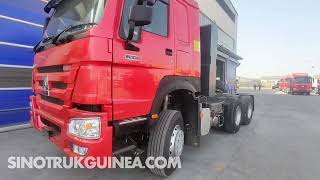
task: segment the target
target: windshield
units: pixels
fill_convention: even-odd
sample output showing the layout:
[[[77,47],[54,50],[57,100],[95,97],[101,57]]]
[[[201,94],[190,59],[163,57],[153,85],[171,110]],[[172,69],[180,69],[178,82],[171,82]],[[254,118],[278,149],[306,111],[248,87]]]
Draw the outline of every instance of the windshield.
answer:
[[[102,18],[104,14],[104,10],[106,2],[106,0],[64,0],[57,6],[46,29],[44,34],[44,38],[53,37],[55,36],[68,27],[74,25],[86,23],[98,23]]]
[[[312,83],[311,82],[311,78],[309,77],[296,77],[295,79],[294,77],[294,82],[298,84]]]

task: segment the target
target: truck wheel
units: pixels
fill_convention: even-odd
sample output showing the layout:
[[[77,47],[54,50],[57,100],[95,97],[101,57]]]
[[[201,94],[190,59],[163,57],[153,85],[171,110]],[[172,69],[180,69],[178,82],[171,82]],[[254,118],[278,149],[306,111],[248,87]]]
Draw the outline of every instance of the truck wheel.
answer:
[[[242,119],[241,124],[244,125],[249,125],[251,122],[253,115],[254,110],[254,106],[253,101],[251,97],[248,97],[244,103],[243,105],[244,109],[243,107]]]
[[[147,156],[152,158],[163,157],[167,160],[171,157],[178,157],[182,154],[184,143],[184,125],[182,116],[179,111],[171,110],[166,110],[161,113],[157,123],[150,135],[149,140],[147,151]],[[154,168],[150,168],[151,172],[160,176],[167,177],[171,175],[175,171],[176,167],[167,168],[167,167],[160,169],[156,167]]]
[[[223,128],[225,132],[235,134],[233,133],[237,133],[239,131],[242,117],[242,111],[241,104],[237,100],[233,105],[232,107],[227,108],[227,110],[225,112],[225,116]]]

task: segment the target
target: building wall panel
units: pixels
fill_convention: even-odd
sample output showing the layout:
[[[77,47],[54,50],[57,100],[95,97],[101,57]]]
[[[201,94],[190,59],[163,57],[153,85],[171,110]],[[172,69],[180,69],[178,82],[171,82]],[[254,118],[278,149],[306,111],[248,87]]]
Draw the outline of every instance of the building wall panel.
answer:
[[[44,0],[0,0],[0,25],[1,29],[0,34],[0,109],[0,126],[6,126],[24,123],[28,122],[30,119],[29,110],[30,112],[29,97],[32,93],[31,88],[31,72],[33,64],[33,46],[41,39],[42,33],[42,27],[45,17],[43,10],[43,8],[47,2]]]
[[[217,0],[197,0],[198,3],[201,11],[203,13],[216,23],[220,28],[234,39],[237,39],[237,20],[234,22],[227,14],[219,5],[216,1]]]

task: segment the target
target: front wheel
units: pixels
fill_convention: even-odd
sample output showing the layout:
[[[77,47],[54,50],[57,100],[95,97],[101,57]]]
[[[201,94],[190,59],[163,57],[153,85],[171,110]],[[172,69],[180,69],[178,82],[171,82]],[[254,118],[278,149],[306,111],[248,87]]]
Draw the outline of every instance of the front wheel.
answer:
[[[150,135],[149,140],[147,152],[148,157],[156,158],[163,157],[167,160],[171,157],[173,158],[181,156],[183,150],[184,144],[184,125],[182,116],[179,111],[171,110],[166,110],[161,113],[157,123]],[[160,176],[167,177],[171,175],[177,167],[171,167],[159,168],[155,167],[150,169],[151,172]]]

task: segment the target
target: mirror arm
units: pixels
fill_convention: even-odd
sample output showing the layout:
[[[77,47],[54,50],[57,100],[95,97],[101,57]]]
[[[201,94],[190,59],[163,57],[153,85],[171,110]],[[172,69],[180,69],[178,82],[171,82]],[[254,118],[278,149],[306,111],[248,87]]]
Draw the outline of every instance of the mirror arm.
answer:
[[[136,46],[134,45],[130,42],[126,41],[125,45],[125,49],[128,50],[137,52],[141,50]]]
[[[135,23],[130,21],[129,24],[129,28],[128,37],[125,43],[125,49],[128,50],[132,51],[136,51],[136,52],[140,50],[139,48],[131,43],[131,39],[132,40],[134,35]]]
[[[133,39],[135,27],[135,23],[131,21],[129,21],[129,30],[127,39],[131,40],[132,39]]]

